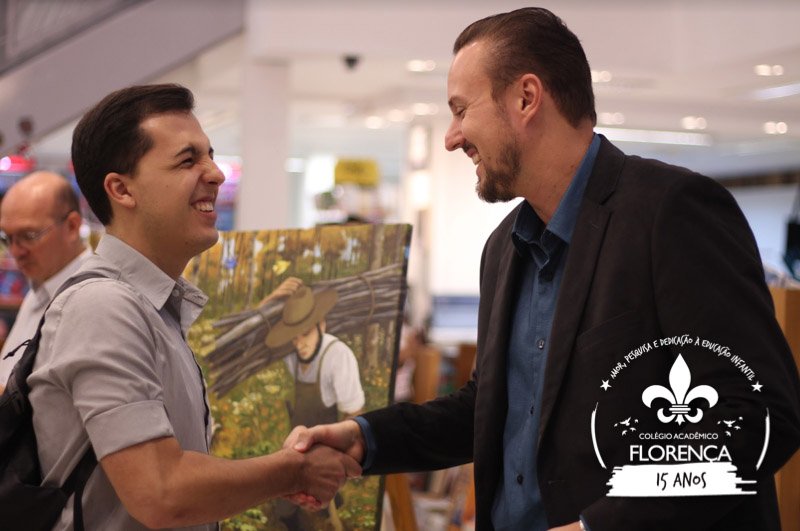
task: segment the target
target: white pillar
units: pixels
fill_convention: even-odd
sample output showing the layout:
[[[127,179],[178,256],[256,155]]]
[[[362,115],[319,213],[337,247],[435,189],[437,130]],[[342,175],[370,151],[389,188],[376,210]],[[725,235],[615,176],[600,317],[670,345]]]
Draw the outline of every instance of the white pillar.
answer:
[[[291,220],[292,191],[285,165],[289,150],[289,66],[281,61],[270,62],[258,61],[246,54],[242,81],[243,87],[241,105],[242,137],[242,176],[240,181],[235,222],[235,230],[253,230],[289,227]]]

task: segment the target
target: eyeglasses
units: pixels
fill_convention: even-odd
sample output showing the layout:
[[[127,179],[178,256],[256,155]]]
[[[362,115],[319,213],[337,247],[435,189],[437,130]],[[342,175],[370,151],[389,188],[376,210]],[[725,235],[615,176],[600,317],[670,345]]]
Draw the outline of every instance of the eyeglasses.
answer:
[[[64,222],[73,211],[72,209],[62,217],[50,225],[40,230],[31,230],[21,231],[16,234],[8,234],[4,231],[0,230],[0,245],[9,249],[14,242],[19,246],[27,248],[39,240],[43,237],[56,226]]]

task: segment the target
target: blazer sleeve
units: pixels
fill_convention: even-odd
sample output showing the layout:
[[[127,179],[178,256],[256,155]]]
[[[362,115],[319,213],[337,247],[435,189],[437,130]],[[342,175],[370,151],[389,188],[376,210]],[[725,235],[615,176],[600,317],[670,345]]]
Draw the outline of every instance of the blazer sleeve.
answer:
[[[383,474],[407,471],[432,470],[454,466],[472,461],[473,451],[473,425],[476,383],[472,380],[459,390],[447,396],[438,398],[421,405],[406,403],[399,403],[386,408],[366,413],[362,415],[369,423],[375,437],[376,446],[375,460],[367,473],[372,474]]]
[[[658,324],[664,337],[686,334],[719,343],[744,359],[763,386],[758,393],[742,383],[742,372],[723,371],[700,355],[693,364],[692,380],[710,384],[719,391],[720,403],[715,407],[716,417],[702,420],[711,423],[714,419],[743,417],[748,426],[764,425],[764,409],[769,411],[771,427],[768,450],[759,469],[754,469],[763,445],[763,433],[753,430],[728,441],[736,466],[750,478],[758,479],[758,488],[771,489],[772,476],[792,455],[800,443],[800,387],[797,368],[774,315],[772,300],[765,283],[762,264],[752,232],[733,197],[717,183],[699,175],[690,175],[673,183],[662,197],[653,221],[650,256]],[[581,512],[592,531],[623,529],[707,529],[739,505],[746,496],[720,496],[685,498],[602,498]],[[708,356],[716,358],[718,353],[709,352]],[[677,356],[680,347],[676,347],[672,355]]]

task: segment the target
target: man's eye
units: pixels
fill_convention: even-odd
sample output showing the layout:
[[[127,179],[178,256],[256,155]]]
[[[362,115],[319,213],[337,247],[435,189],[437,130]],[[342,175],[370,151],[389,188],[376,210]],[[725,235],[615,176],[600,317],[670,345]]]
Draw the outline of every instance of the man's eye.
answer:
[[[194,159],[193,158],[190,158],[183,160],[181,163],[182,166],[190,166],[194,163]]]

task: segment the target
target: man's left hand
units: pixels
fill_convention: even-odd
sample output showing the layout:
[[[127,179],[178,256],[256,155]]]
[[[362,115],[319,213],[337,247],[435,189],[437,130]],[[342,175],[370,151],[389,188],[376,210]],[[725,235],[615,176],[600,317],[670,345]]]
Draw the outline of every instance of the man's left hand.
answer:
[[[548,531],[581,531],[582,529],[579,522],[577,521],[575,522],[564,526],[560,526],[555,528],[552,528]]]

